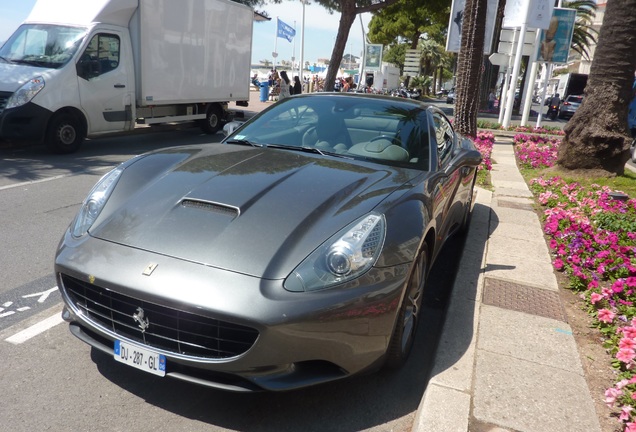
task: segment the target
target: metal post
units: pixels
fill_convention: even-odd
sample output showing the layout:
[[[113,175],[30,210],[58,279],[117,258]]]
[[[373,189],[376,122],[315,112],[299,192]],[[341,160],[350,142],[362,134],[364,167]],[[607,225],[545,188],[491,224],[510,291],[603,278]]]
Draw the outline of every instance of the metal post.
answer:
[[[554,63],[550,62],[546,64],[546,74],[544,83],[541,95],[541,108],[538,115],[536,124],[536,128],[540,128],[542,120],[543,106],[545,99],[547,91],[548,82],[552,74],[553,64]]]
[[[523,53],[523,47],[527,25],[527,17],[521,25],[519,40],[517,44],[517,49],[513,71],[510,86],[508,93],[508,99],[506,105],[506,112],[504,116],[504,121],[502,125],[505,128],[509,127],[513,109],[516,83],[519,73],[520,66]],[[526,18],[527,16],[527,10],[526,12]]]
[[[304,41],[305,19],[305,7],[306,3],[305,0],[301,0],[302,6],[302,17],[301,38],[300,57],[299,74],[299,78],[301,82],[301,85],[304,85],[303,77],[304,63]]]
[[[510,77],[512,69],[512,61],[514,50],[514,46],[517,39],[518,31],[516,27],[513,31],[513,39],[512,37],[510,52],[508,56],[508,65],[504,77],[504,81],[501,99],[499,103],[499,114],[498,123],[503,124],[509,85],[510,81]]]
[[[532,65],[527,87],[525,94],[525,101],[521,123],[521,126],[526,126],[528,121],[529,115],[532,105],[532,97],[537,71],[538,64],[536,60],[537,60],[537,50],[540,44],[540,40],[541,30],[537,28],[536,33],[534,47],[534,51],[531,57],[531,61]]]

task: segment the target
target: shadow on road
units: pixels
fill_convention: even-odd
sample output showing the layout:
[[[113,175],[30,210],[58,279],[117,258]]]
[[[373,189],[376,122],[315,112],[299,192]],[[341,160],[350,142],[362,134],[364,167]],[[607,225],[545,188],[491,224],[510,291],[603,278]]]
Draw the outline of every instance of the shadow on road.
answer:
[[[189,123],[176,126],[159,126],[155,128],[145,128],[130,134],[123,134],[87,140],[78,152],[65,155],[58,155],[50,153],[43,145],[33,144],[16,145],[0,147],[0,178],[10,182],[26,182],[39,180],[53,176],[85,173],[115,166],[133,156],[149,151],[174,146],[219,142],[223,139],[223,134],[209,135],[202,133],[200,129]]]

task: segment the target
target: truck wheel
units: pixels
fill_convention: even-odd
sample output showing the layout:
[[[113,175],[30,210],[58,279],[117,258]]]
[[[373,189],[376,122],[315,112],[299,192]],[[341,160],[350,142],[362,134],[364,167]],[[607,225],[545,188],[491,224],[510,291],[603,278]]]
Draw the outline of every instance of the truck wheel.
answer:
[[[207,111],[206,117],[201,126],[203,131],[208,134],[215,134],[221,129],[222,125],[222,112],[221,108],[217,105],[211,105]]]
[[[54,153],[61,154],[65,154],[72,153],[78,150],[85,138],[85,132],[80,122],[72,115],[65,113],[61,113],[54,116],[51,120],[48,127],[45,142],[48,149]]]

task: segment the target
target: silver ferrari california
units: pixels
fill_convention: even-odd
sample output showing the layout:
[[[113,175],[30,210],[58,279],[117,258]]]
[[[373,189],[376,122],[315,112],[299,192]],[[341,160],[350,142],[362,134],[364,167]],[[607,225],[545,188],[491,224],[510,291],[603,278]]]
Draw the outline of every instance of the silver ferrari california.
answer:
[[[457,135],[442,111],[413,100],[368,95],[320,93],[296,96],[280,101],[236,129],[220,143],[169,148],[137,156],[109,172],[92,189],[62,239],[55,258],[55,273],[65,304],[63,315],[74,335],[117,361],[150,373],[232,391],[287,390],[343,378],[383,366],[398,367],[409,355],[420,316],[422,296],[429,268],[448,237],[466,227],[470,216],[474,183],[481,156],[471,141]]]

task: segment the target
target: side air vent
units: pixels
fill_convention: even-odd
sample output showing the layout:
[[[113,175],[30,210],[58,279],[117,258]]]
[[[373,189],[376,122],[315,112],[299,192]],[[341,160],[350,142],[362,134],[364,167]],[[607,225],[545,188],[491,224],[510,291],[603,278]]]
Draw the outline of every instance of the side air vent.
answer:
[[[190,199],[184,199],[181,203],[182,207],[192,208],[216,213],[225,215],[231,217],[235,217],[239,216],[240,212],[238,208],[221,204],[205,201],[196,200]]]

